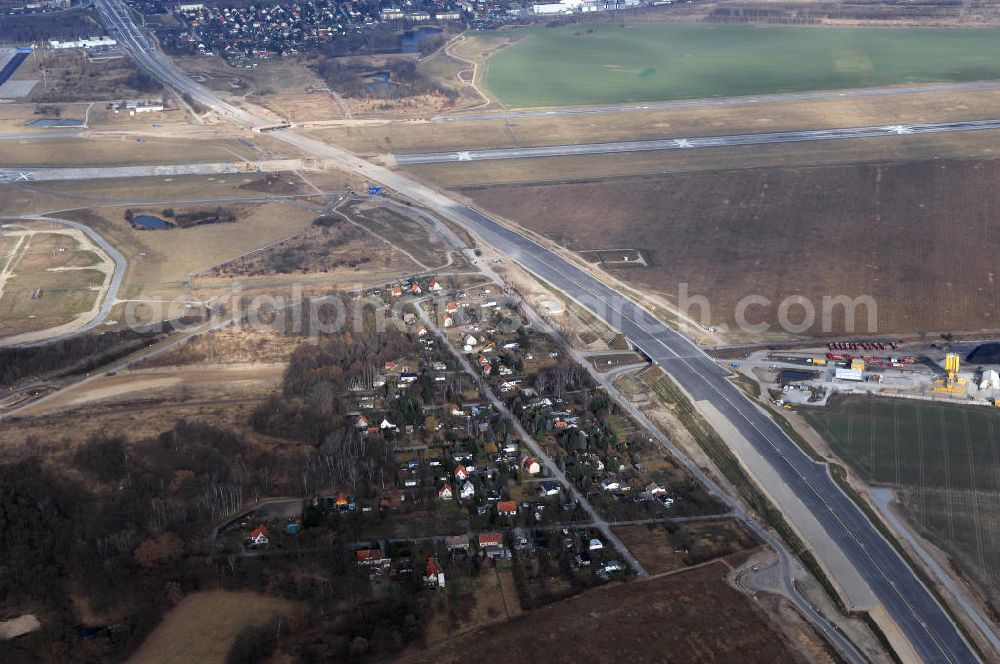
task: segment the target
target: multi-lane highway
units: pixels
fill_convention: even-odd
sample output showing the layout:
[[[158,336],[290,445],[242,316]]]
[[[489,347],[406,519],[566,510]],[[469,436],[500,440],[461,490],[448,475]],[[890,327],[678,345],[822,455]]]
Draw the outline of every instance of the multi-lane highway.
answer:
[[[982,130],[1000,129],[1000,118],[951,122],[825,129],[711,136],[673,138],[653,140],[543,146],[403,154],[394,155],[396,163],[403,166],[412,165],[491,160],[590,155],[633,152],[731,147],[819,141],[874,138]]]
[[[830,90],[748,96],[666,101],[653,101],[629,104],[597,105],[530,110],[508,111],[463,112],[434,117],[434,122],[465,122],[528,119],[582,115],[672,110],[697,108],[728,107],[809,101],[815,101],[918,94],[925,94],[1000,89],[1000,80],[957,83],[947,83],[865,88],[841,90]]]
[[[920,660],[931,662],[977,662],[978,656],[927,588],[855,504],[830,477],[825,465],[813,462],[775,422],[727,379],[726,372],[698,347],[604,283],[546,247],[474,210],[400,173],[367,162],[350,153],[287,129],[271,135],[318,157],[334,161],[350,171],[379,182],[473,232],[484,241],[585,306],[626,336],[658,364],[697,402],[711,407],[767,463],[768,477],[759,479],[787,489],[808,511],[809,518],[821,524],[824,537],[831,539],[871,590],[877,602],[893,622]],[[119,0],[96,0],[103,16],[118,26],[116,33],[130,50],[137,49],[136,60],[160,80],[238,122],[251,125],[255,119],[223,102],[188,78],[154,50],[128,14],[114,9],[121,6]],[[905,132],[906,127],[891,131],[876,127],[885,135]],[[816,548],[815,554],[823,561],[828,553]],[[796,526],[796,514],[785,515]]]

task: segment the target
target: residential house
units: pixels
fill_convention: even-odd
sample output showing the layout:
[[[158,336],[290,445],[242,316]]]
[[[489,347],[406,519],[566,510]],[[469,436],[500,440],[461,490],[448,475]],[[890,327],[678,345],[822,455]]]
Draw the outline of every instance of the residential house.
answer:
[[[475,493],[475,489],[473,485],[470,481],[466,480],[462,486],[460,490],[460,499],[464,500],[468,500],[474,497]]]
[[[453,491],[451,486],[449,483],[445,483],[438,491],[438,495],[440,499],[445,500],[451,500],[453,497]]]
[[[501,533],[484,533],[480,534],[478,539],[480,551],[484,556],[492,559],[506,556],[506,550],[503,543],[503,537]]]
[[[414,295],[418,295],[422,293],[422,290],[418,283],[412,283],[409,289],[410,293]]]
[[[445,576],[438,562],[434,556],[428,556],[423,581],[429,587],[445,588]]]
[[[269,532],[265,525],[261,523],[258,527],[251,531],[250,538],[252,545],[265,545],[269,543]]]
[[[450,553],[452,552],[463,551],[467,553],[470,547],[469,538],[465,535],[446,536],[445,542],[447,551]]]
[[[402,289],[398,286],[394,286],[390,288],[390,295],[395,298],[401,296],[402,294]]]
[[[607,491],[618,491],[621,487],[621,483],[617,479],[613,478],[607,478],[601,482],[601,486],[602,490]]]
[[[501,501],[497,503],[497,511],[500,516],[507,516],[512,517],[517,515],[518,509],[516,501]]]
[[[445,309],[448,314],[453,314],[457,313],[459,308],[457,304],[453,302],[447,302]]]
[[[391,563],[391,559],[384,556],[381,549],[361,549],[356,551],[356,565],[368,567],[386,567]]]
[[[454,319],[451,315],[446,315],[443,320],[443,326],[448,329],[454,325]]]
[[[431,292],[440,292],[443,288],[439,282],[435,279],[431,279],[428,283],[428,290]]]
[[[469,473],[463,464],[459,464],[454,471],[454,476],[456,480],[460,481],[464,481],[468,479]]]
[[[559,495],[562,487],[556,482],[541,482],[538,484],[537,493],[542,497],[546,497]]]
[[[655,482],[651,482],[645,486],[645,492],[652,496],[656,496],[658,494],[664,493],[667,491],[661,487]]]
[[[588,551],[594,551],[603,550],[604,546],[603,542],[597,538],[591,538],[588,543]]]
[[[397,425],[393,424],[384,418],[380,425],[380,429],[384,431],[389,430],[394,432],[398,431]]]
[[[541,467],[537,459],[529,455],[522,455],[519,466],[530,475],[536,475],[541,472]]]
[[[359,415],[355,422],[355,429],[366,430],[369,428],[370,424],[369,419],[362,415]]]

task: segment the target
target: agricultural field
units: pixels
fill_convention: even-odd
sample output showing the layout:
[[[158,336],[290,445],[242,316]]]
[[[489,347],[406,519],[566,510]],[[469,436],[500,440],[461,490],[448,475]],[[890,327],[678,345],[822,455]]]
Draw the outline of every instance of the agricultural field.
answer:
[[[980,80],[1000,77],[1000,42],[994,29],[876,29],[686,24],[643,24],[622,26],[596,23],[553,28],[533,27],[509,32],[510,44],[487,59],[480,80],[500,104],[513,107],[554,106],[745,95],[804,90],[849,88],[906,83]]]
[[[710,299],[709,324],[729,327],[728,338],[758,339],[757,333],[739,334],[735,330],[737,303],[748,294],[768,297],[771,305],[747,309],[746,322],[776,324],[778,302],[795,294],[809,299],[817,313],[815,323],[804,335],[840,334],[846,327],[843,313],[838,309],[825,331],[821,315],[823,296],[872,296],[877,306],[877,326],[868,333],[958,332],[1000,328],[992,249],[1000,230],[997,220],[1000,198],[993,185],[1000,174],[1000,160],[976,161],[938,161],[721,171],[553,184],[471,187],[460,191],[482,207],[576,252],[612,250],[638,251],[644,261],[603,263],[603,269],[652,297],[676,304],[683,283],[691,296],[702,295]],[[855,330],[866,333],[867,310],[858,309]],[[692,306],[689,313],[700,318],[699,307]]]
[[[925,402],[859,397],[835,399],[826,409],[802,409],[802,414],[826,438],[833,450],[868,483],[896,488],[909,521],[956,561],[959,569],[985,591],[994,606],[1000,603],[1000,422],[1000,412],[986,408]]]
[[[551,661],[555,652],[559,661],[627,661],[639,663],[664,661],[664,653],[684,653],[686,660],[710,662],[740,661],[745,662],[804,661],[791,644],[769,625],[763,614],[751,600],[726,584],[723,578],[730,568],[720,562],[678,574],[624,584],[614,584],[587,591],[567,600],[554,603],[477,633],[475,639],[463,639],[460,648],[455,641],[448,641],[397,660],[409,664],[420,662],[450,663],[489,658],[499,652],[512,661]]]
[[[28,227],[11,231],[0,239],[0,337],[11,337],[76,323],[82,324],[92,315],[102,295],[102,287],[110,277],[113,267],[105,256],[80,232],[54,229],[50,232],[40,232],[36,223]]]
[[[286,620],[295,606],[294,602],[248,592],[211,591],[189,595],[167,614],[163,621],[129,660],[133,664],[160,664],[198,662],[209,664],[223,664],[238,632],[245,627],[271,623],[276,616],[283,616]]]

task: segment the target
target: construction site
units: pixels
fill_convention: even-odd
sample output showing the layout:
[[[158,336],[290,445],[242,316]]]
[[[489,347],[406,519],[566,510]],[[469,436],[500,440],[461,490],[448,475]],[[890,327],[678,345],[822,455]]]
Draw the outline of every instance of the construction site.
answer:
[[[749,354],[744,360],[730,363],[732,369],[758,383],[774,405],[790,410],[798,406],[825,406],[834,395],[870,394],[880,396],[948,402],[1000,408],[1000,363],[983,362],[963,364],[963,357],[979,358],[976,351],[982,347],[975,344],[944,345],[935,343],[901,345],[893,341],[829,342],[825,348],[784,351],[765,350]]]

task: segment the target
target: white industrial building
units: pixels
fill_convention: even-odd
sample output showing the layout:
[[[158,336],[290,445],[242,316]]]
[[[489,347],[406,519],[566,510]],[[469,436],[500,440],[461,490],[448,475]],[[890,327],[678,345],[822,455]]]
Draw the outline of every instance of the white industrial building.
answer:
[[[1000,374],[996,371],[991,369],[984,372],[980,383],[980,389],[987,389],[1000,390]]]
[[[49,40],[49,46],[53,49],[59,50],[63,49],[84,48],[91,48],[113,46],[117,44],[116,40],[107,36],[100,36],[102,37],[83,38],[73,41],[69,41]]]

